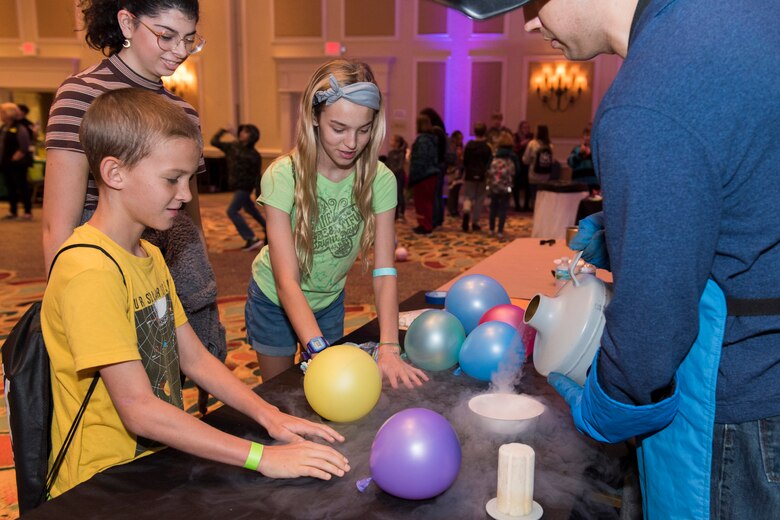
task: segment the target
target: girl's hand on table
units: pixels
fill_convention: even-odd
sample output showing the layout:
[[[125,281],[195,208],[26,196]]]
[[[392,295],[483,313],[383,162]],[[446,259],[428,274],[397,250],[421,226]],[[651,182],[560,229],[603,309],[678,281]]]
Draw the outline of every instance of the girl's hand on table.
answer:
[[[383,378],[386,378],[394,389],[398,388],[398,383],[399,379],[407,388],[413,388],[416,386],[421,386],[424,382],[429,380],[428,376],[421,370],[403,361],[397,351],[393,349],[380,349],[377,360],[378,365]]]

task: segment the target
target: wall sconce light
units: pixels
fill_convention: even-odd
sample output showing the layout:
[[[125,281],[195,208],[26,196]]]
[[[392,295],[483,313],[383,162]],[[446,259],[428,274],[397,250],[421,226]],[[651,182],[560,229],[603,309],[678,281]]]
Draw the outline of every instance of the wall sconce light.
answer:
[[[190,63],[185,62],[179,66],[171,76],[163,77],[162,79],[165,86],[168,90],[180,97],[185,97],[185,95],[196,91],[197,87],[197,80]]]
[[[565,63],[543,64],[541,69],[533,74],[531,78],[531,86],[536,92],[545,107],[555,112],[562,112],[568,109],[579,98],[583,91],[587,90],[587,74],[581,71],[578,65],[569,65]]]

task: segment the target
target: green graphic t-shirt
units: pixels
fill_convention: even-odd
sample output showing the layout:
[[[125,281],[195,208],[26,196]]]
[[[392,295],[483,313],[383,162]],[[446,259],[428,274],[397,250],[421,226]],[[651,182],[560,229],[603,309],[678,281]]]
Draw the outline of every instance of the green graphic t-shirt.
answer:
[[[347,274],[359,252],[359,246],[364,224],[357,208],[352,199],[352,191],[355,175],[354,170],[348,177],[336,184],[320,174],[317,179],[317,190],[319,217],[315,225],[312,275],[302,279],[301,288],[312,310],[316,312],[331,304],[344,288]],[[287,156],[271,165],[262,177],[259,203],[271,206],[290,214],[293,231],[295,226],[294,181],[291,158]],[[396,178],[384,164],[379,163],[373,186],[373,211],[377,214],[393,209],[397,205]],[[269,246],[265,245],[255,259],[252,267],[254,280],[267,297],[280,306],[270,260]]]

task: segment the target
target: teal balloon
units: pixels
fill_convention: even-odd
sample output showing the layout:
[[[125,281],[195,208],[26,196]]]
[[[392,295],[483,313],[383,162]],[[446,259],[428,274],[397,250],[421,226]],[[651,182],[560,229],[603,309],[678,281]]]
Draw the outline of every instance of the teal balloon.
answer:
[[[483,315],[492,308],[498,305],[511,303],[508,293],[496,280],[486,275],[476,274],[462,277],[451,286],[447,293],[445,301],[445,309],[457,317],[461,322],[467,335],[476,328]]]
[[[461,369],[470,376],[481,381],[491,381],[493,375],[500,371],[515,371],[519,369],[525,356],[525,349],[521,333],[509,324],[497,321],[490,321],[477,326],[468,336],[464,342],[459,354],[459,361]]]
[[[417,317],[411,324],[405,335],[404,344],[404,349],[410,361],[415,365],[425,370],[436,371],[446,370],[458,363],[460,349],[465,339],[465,331],[459,320],[450,313],[442,310],[428,310]]]

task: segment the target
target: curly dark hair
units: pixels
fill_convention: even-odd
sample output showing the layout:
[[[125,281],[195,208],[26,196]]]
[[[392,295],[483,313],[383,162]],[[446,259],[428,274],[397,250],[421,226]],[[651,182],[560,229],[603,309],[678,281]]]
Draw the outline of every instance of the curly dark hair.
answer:
[[[117,14],[121,9],[125,9],[137,16],[155,16],[162,11],[171,9],[180,11],[197,22],[199,18],[199,0],[81,0],[79,6],[84,16],[85,41],[92,48],[100,51],[105,55],[110,56],[121,51],[124,38],[117,20]]]

